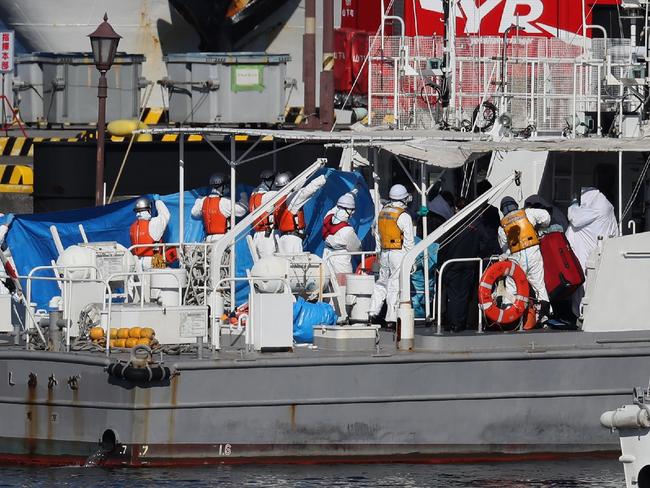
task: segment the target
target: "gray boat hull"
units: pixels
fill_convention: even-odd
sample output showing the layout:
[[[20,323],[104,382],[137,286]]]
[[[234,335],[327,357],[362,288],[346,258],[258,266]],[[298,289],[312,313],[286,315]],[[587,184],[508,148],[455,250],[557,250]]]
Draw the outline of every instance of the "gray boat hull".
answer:
[[[249,462],[351,461],[419,461],[428,462],[530,459],[611,453],[618,450],[617,439],[599,425],[600,412],[620,406],[629,398],[630,385],[645,384],[650,366],[650,347],[640,344],[605,344],[560,350],[538,348],[516,351],[421,352],[375,355],[362,353],[325,357],[259,356],[255,359],[223,359],[166,363],[178,372],[171,380],[143,385],[109,377],[105,370],[108,360],[100,356],[0,350],[0,413],[4,420],[0,427],[0,461],[34,464],[79,464],[96,451],[103,435],[108,431],[117,438],[103,461],[108,464],[145,465],[169,465]],[[37,375],[30,387],[29,374]]]

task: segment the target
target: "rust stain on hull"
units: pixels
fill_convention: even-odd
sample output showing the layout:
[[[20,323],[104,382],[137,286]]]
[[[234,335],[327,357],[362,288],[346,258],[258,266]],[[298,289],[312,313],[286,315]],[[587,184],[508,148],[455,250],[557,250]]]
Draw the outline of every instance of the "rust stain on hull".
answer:
[[[25,409],[26,417],[26,428],[25,449],[30,454],[34,454],[36,449],[36,439],[38,431],[38,411],[36,403],[37,400],[36,395],[36,383],[30,381],[27,385],[27,393]]]
[[[170,383],[170,403],[172,407],[169,409],[168,420],[168,431],[167,440],[169,444],[173,444],[175,436],[175,417],[177,402],[178,388],[178,384],[181,378],[177,375],[171,378]]]

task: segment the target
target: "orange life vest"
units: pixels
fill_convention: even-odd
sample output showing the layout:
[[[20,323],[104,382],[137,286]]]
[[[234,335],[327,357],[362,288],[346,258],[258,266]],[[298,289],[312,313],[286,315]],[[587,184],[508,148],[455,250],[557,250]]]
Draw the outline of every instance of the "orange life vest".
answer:
[[[405,208],[394,207],[390,205],[386,205],[380,212],[378,218],[378,231],[380,238],[381,249],[402,249],[403,241],[403,235],[402,231],[397,224],[399,217],[405,212]]]
[[[202,214],[205,231],[207,235],[224,234],[227,232],[229,225],[228,218],[221,212],[220,207],[221,197],[206,197],[203,202],[202,209]]]
[[[162,241],[154,241],[149,232],[149,220],[138,219],[133,222],[130,228],[130,239],[132,245],[141,245],[158,243]],[[133,254],[139,257],[153,256],[155,251],[158,251],[153,247],[139,247],[132,250]]]
[[[330,236],[336,234],[340,230],[345,227],[349,226],[349,223],[345,221],[340,222],[337,224],[333,224],[332,222],[334,214],[328,214],[325,218],[323,222],[322,235],[324,240]]]
[[[501,221],[501,226],[504,230],[511,253],[515,253],[539,244],[539,238],[534,227],[528,219],[524,209],[511,212],[504,217]]]
[[[272,224],[269,212],[266,212],[253,222],[253,227],[256,232],[265,232],[272,229]],[[249,200],[249,213],[252,213],[258,208],[262,205],[262,200],[264,193],[253,193]]]
[[[283,233],[299,233],[306,228],[304,213],[302,209],[301,209],[295,214],[288,210],[286,200],[284,197],[276,206],[274,217],[274,220],[278,229]]]

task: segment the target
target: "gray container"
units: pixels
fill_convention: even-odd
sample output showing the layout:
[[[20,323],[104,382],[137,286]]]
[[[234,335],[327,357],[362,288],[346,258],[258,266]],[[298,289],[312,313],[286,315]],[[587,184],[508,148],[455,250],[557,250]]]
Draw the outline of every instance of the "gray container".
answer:
[[[96,124],[98,107],[97,92],[99,73],[94,64],[91,53],[32,53],[16,56],[16,76],[14,80],[14,90],[17,95],[16,100],[23,120],[28,123],[71,124]],[[138,118],[139,113],[140,91],[147,83],[141,76],[145,56],[118,53],[111,69],[107,72],[108,92],[106,117],[108,122],[113,120]]]
[[[274,55],[263,53],[241,52],[243,53],[194,53],[172,54],[165,56],[169,78],[162,80],[169,93],[169,114],[170,122],[192,124],[240,124],[244,123],[275,124],[284,122],[287,91],[296,81],[286,79],[286,66],[291,57],[286,54]]]

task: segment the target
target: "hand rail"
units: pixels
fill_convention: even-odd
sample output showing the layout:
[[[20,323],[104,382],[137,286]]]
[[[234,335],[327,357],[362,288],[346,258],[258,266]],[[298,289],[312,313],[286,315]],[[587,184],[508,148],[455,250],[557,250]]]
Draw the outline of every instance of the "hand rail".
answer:
[[[483,258],[463,258],[451,259],[443,263],[439,270],[436,293],[437,306],[436,311],[437,324],[436,333],[438,335],[442,335],[442,279],[443,273],[447,266],[455,263],[472,262],[479,262],[479,280],[483,273]],[[482,312],[479,306],[478,313],[478,333],[483,333],[482,322]]]

